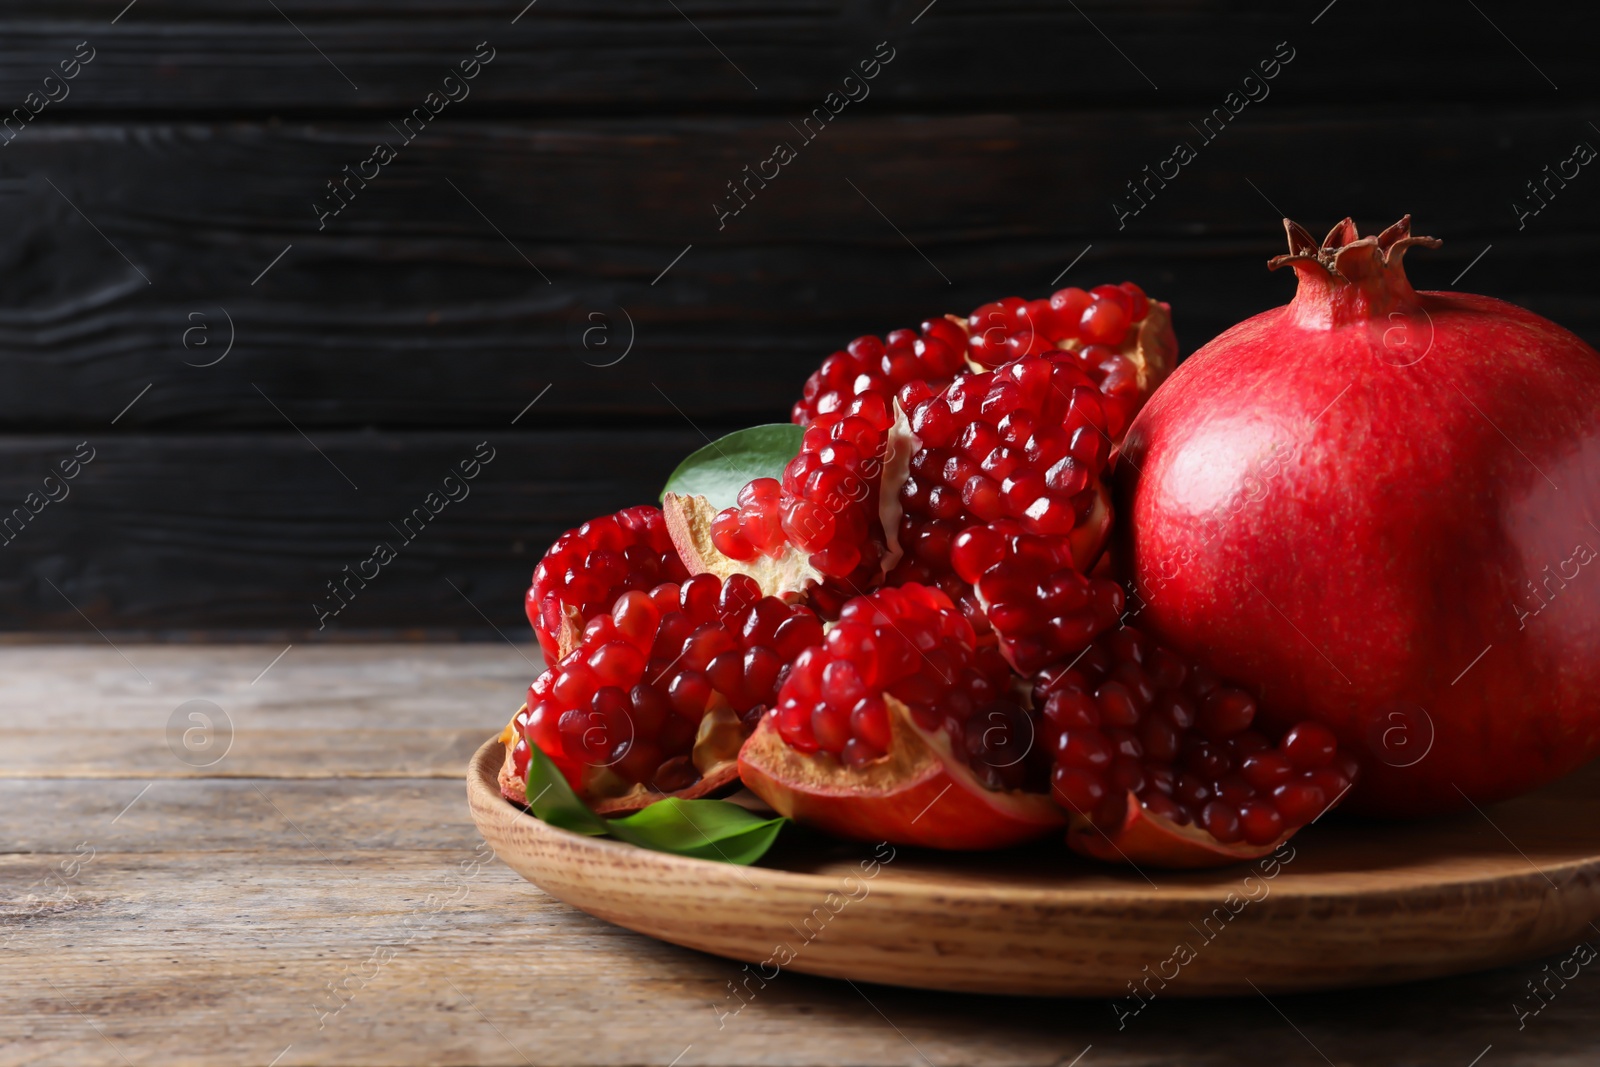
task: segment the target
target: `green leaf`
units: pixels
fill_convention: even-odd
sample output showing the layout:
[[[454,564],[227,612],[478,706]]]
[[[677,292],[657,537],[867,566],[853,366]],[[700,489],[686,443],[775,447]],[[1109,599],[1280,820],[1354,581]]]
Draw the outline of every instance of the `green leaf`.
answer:
[[[669,478],[662,493],[705,496],[718,511],[735,505],[738,491],[754,479],[764,477],[781,478],[785,467],[799,452],[805,427],[785,423],[754,426],[734,432],[694,452],[682,462]]]
[[[526,787],[530,812],[551,825],[589,836],[610,835],[636,846],[701,859],[744,865],[754,863],[767,852],[788,820],[782,817],[765,819],[738,805],[723,800],[687,800],[669,796],[627,817],[611,820],[600,818],[577,796],[553,761],[535,745],[531,747]]]
[[[763,818],[736,804],[720,800],[691,800],[669,797],[627,817],[608,821],[613,835],[642,847],[705,859],[747,865],[754,862],[767,852],[788,820],[784,818]]]
[[[526,791],[528,807],[537,818],[557,827],[592,836],[603,836],[609,832],[606,822],[587,807],[571,788],[565,777],[550,758],[536,746],[530,745],[530,757],[527,774]]]

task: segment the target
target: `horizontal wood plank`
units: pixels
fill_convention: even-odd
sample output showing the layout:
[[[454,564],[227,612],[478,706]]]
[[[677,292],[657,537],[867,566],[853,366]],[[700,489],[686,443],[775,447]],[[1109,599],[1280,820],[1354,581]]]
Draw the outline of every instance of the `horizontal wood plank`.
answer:
[[[238,712],[240,744],[265,720],[299,727],[306,759],[320,745],[360,739],[376,763],[405,731],[447,726],[512,681],[519,657],[487,646],[295,648],[252,686],[250,681],[280,650],[263,646],[126,648],[155,683],[148,693],[112,648],[0,649],[0,749],[32,776],[0,780],[0,947],[5,953],[8,1010],[0,1014],[0,1062],[193,1063],[345,1063],[808,1064],[987,1063],[1059,1067],[1075,1060],[1124,1067],[1237,1063],[1241,1047],[1259,1062],[1469,1062],[1491,1044],[1502,1061],[1549,1067],[1579,1062],[1591,1050],[1600,989],[1575,980],[1520,1030],[1511,1007],[1543,973],[1540,962],[1392,989],[1194,1002],[1158,997],[1122,1028],[1110,1003],[963,996],[862,986],[782,973],[735,1014],[729,986],[745,976],[737,964],[668,946],[595,920],[548,898],[491,857],[472,828],[459,778],[297,779],[289,762],[255,764],[256,778],[158,779],[134,758],[113,778],[51,778],[57,750],[43,735],[117,727],[159,735],[163,709],[181,694],[206,693]],[[233,755],[206,774],[227,774]]]
[[[0,747],[0,779],[126,778],[124,783],[104,783],[69,805],[73,785],[62,786],[63,808],[75,808],[74,818],[110,818],[149,782],[184,777],[303,778],[460,778],[473,751],[502,727],[522,701],[543,660],[524,623],[507,631],[516,648],[502,641],[437,647],[413,645],[155,645],[118,642],[115,649],[91,631],[89,645],[0,648],[0,701],[8,743]],[[192,701],[210,702],[192,708],[212,721],[191,720],[185,707]],[[0,839],[25,832],[22,822],[0,829]],[[30,805],[8,806],[18,819],[32,818]],[[211,733],[191,736],[186,747],[184,732],[197,725]],[[151,796],[168,796],[163,785]]]
[[[43,481],[77,453],[77,438],[0,438],[0,518],[13,520],[0,585],[4,630],[46,629],[177,635],[197,625],[315,638],[376,632],[412,637],[461,633],[493,640],[530,638],[521,601],[537,559],[561,531],[628,505],[653,502],[674,465],[706,440],[694,429],[617,432],[513,429],[507,421],[484,434],[444,433],[277,432],[248,435],[95,436],[94,457],[70,482]],[[484,441],[494,453],[472,481],[462,481],[460,463],[474,463]],[[41,505],[25,525],[14,514],[31,499]],[[395,554],[385,564],[379,544]]]
[[[1590,10],[1564,12],[1559,32],[1514,33],[1524,55],[1494,28],[1515,13],[1492,4],[1483,16],[1443,2],[1383,7],[1386,39],[1410,43],[1402,58],[1363,64],[1360,78],[1318,75],[1372,48],[1370,26],[1376,7],[1354,1],[1316,21],[1297,5],[1238,5],[1226,13],[1190,3],[1087,0],[1077,7],[1033,0],[996,6],[976,0],[943,0],[933,9],[906,2],[753,4],[739,0],[701,0],[672,9],[646,0],[544,0],[530,8],[521,0],[462,4],[445,19],[434,4],[296,0],[270,7],[231,0],[147,0],[111,25],[120,4],[73,0],[49,8],[12,3],[0,52],[0,99],[18,103],[85,38],[98,50],[53,114],[163,109],[193,112],[281,109],[322,113],[410,109],[483,40],[497,55],[462,104],[463,108],[662,108],[700,106],[773,110],[817,103],[886,38],[897,56],[873,87],[875,108],[938,105],[971,109],[1023,100],[1055,106],[1149,106],[1180,99],[1215,105],[1287,40],[1300,64],[1271,86],[1284,100],[1354,103],[1395,99],[1537,99],[1596,90],[1586,45],[1600,24]],[[1452,24],[1448,41],[1440,39],[1441,22]]]
[[[0,855],[0,938],[6,946],[9,1008],[0,1021],[0,1064],[63,1060],[199,1063],[253,1062],[472,1063],[685,1064],[990,1063],[1060,1067],[1093,1045],[1092,1062],[1130,1067],[1173,1062],[1230,1064],[1242,1045],[1263,1062],[1399,1062],[1469,1062],[1489,1044],[1508,1061],[1537,1065],[1577,1062],[1590,1046],[1600,993],[1575,981],[1521,1031],[1511,1010],[1540,963],[1390,989],[1199,1002],[1157,998],[1121,1029],[1111,1003],[975,997],[864,986],[781,973],[734,1015],[729,984],[744,977],[738,964],[667,946],[600,922],[549,899],[490,857],[468,823],[459,783],[348,782],[337,798],[323,782],[263,782],[269,805],[244,782],[161,782],[113,825],[106,806],[50,821],[32,831],[29,850]]]
[[[13,281],[0,295],[0,368],[16,386],[0,396],[0,427],[21,431],[103,426],[148,385],[151,390],[118,419],[117,431],[286,426],[477,426],[507,422],[536,395],[541,416],[616,430],[715,419],[737,424],[781,419],[822,357],[863,331],[880,333],[1004,294],[1131,278],[1172,303],[1180,340],[1189,351],[1234,321],[1286,299],[1292,281],[1262,268],[1282,244],[1274,204],[1318,228],[1346,209],[1372,227],[1415,209],[1418,230],[1446,238],[1444,250],[1413,254],[1409,264],[1419,287],[1462,286],[1524,303],[1599,341],[1600,315],[1582,266],[1600,230],[1600,198],[1583,193],[1584,172],[1521,229],[1511,203],[1545,163],[1557,163],[1588,128],[1583,108],[1462,113],[1414,108],[1359,121],[1319,111],[1247,112],[1120,230],[1111,203],[1178,138],[1197,139],[1181,113],[840,119],[720,231],[711,205],[728,180],[794,133],[787,123],[753,119],[458,123],[416,141],[320,233],[310,207],[324,181],[367,152],[384,129],[341,124],[68,124],[31,131],[0,158],[0,218],[17,236],[0,255]],[[1300,165],[1340,143],[1387,162],[1381,171]]]

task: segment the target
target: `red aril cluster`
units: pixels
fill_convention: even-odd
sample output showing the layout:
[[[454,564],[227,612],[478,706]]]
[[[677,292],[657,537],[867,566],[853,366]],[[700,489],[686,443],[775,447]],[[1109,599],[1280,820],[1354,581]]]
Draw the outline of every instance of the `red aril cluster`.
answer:
[[[546,752],[580,792],[594,786],[593,769],[608,769],[625,788],[639,784],[666,794],[690,785],[708,768],[696,766],[694,748],[707,732],[706,719],[717,716],[712,725],[733,731],[732,750],[717,753],[730,760],[759,709],[771,705],[786,665],[822,637],[822,624],[810,610],[761,595],[753,578],[735,574],[724,583],[710,575],[697,575],[680,584],[669,583],[624,593],[609,611],[588,620],[578,646],[547,670],[530,686],[526,711],[516,721],[525,739]],[[526,774],[525,754],[517,774]]]
[[[984,526],[970,527],[957,537],[950,556],[957,576],[972,586],[985,619],[1002,641],[1010,663],[1026,674],[1079,652],[1097,636],[1117,625],[1125,605],[1125,593],[1114,579],[1087,577],[1078,568],[1069,538],[1029,534],[1013,519]]]
[[[801,652],[779,694],[772,716],[780,736],[791,747],[803,753],[827,753],[849,767],[862,767],[887,755],[892,747],[890,697],[905,705],[917,725],[928,731],[942,730],[984,783],[993,788],[1019,788],[1023,783],[1034,729],[1026,712],[1008,697],[1009,668],[988,648],[981,648],[971,625],[944,593],[914,583],[884,588],[848,602],[824,642]]]
[[[1080,368],[1111,401],[1107,406],[1112,437],[1119,438],[1148,394],[1171,367],[1173,346],[1163,308],[1156,331],[1164,333],[1164,355],[1149,363],[1140,349],[1141,333],[1154,306],[1138,286],[1126,281],[1120,285],[1102,285],[1086,291],[1074,287],[1060,290],[1047,299],[1027,300],[1015,296],[981,306],[968,317],[968,358],[979,367],[995,368],[1027,355],[1070,361]]]
[[[911,426],[922,446],[911,459],[909,475],[899,494],[903,512],[898,535],[906,556],[889,580],[893,583],[915,580],[938,585],[970,608],[965,592],[948,578],[953,573],[978,592],[976,602],[986,622],[1006,640],[1013,662],[1026,673],[1077,649],[1121,614],[1114,583],[1090,583],[1078,572],[1097,557],[1110,523],[1102,480],[1111,448],[1102,396],[1078,368],[1026,354],[999,370],[965,376],[937,395],[921,385],[910,386]]]
[[[661,511],[654,506],[636,506],[590,521],[559,536],[535,569],[525,600],[525,610],[548,663],[561,656],[561,635],[565,629],[571,641],[590,619],[611,607],[622,593],[632,590],[648,590],[661,583],[682,581],[689,577],[671,542]]]
[[[792,422],[805,426],[820,416],[842,411],[858,394],[875,393],[887,399],[897,395],[904,386],[913,381],[926,381],[937,390],[966,369],[967,336],[965,328],[951,319],[937,318],[922,322],[920,332],[907,329],[894,330],[882,339],[869,335],[854,339],[845,350],[830,354],[806,382],[801,400],[793,407]]]
[[[895,421],[891,400],[870,391],[849,399],[841,408],[817,416],[806,428],[799,455],[787,465],[782,480],[759,477],[740,491],[737,505],[717,514],[710,529],[714,548],[733,561],[750,562],[761,556],[776,558],[796,549],[822,576],[864,588],[878,580],[885,539],[879,516],[879,490],[890,448],[890,431]]]
[[[1175,824],[1202,830],[1222,845],[1265,846],[1308,823],[1341,798],[1356,776],[1356,761],[1338,749],[1332,732],[1314,723],[1300,723],[1275,742],[1254,727],[1256,699],[1153,642],[1132,627],[1103,635],[1073,666],[1045,670],[1035,678],[1034,703],[1041,711],[1041,741],[1055,756],[1051,790],[1058,802],[1109,833],[1124,825],[1130,792],[1147,812]]]

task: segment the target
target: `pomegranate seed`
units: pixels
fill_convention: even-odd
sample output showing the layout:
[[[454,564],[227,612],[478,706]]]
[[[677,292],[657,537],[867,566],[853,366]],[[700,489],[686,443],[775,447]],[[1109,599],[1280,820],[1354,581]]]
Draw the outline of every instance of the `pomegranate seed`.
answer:
[[[1079,288],[1067,288],[1058,291],[1051,296],[1050,303],[1060,319],[1076,324],[1090,304],[1092,299],[1088,293]]]
[[[1052,791],[1059,803],[1071,810],[1087,816],[1094,812],[1107,797],[1107,789],[1102,777],[1089,771],[1064,765],[1058,763],[1052,773]]]
[[[1239,841],[1243,835],[1238,810],[1223,800],[1215,800],[1206,804],[1201,812],[1200,825],[1220,843],[1229,844]]]
[[[1096,301],[1108,301],[1115,304],[1131,317],[1131,295],[1124,289],[1118,286],[1110,285],[1099,285],[1090,290],[1090,296]]]
[[[1079,334],[1087,343],[1114,345],[1120,341],[1128,327],[1128,313],[1116,300],[1100,298],[1096,299],[1082,315],[1079,325]]]
[[[1328,800],[1319,786],[1309,782],[1296,781],[1279,784],[1272,792],[1273,803],[1282,816],[1287,826],[1296,827],[1307,824],[1319,815],[1326,805]]]
[[[1199,720],[1200,729],[1209,738],[1221,740],[1242,732],[1250,726],[1256,713],[1256,703],[1248,694],[1236,689],[1225,689],[1212,693],[1201,706]]]
[[[1253,845],[1269,844],[1281,836],[1285,828],[1285,819],[1270,801],[1254,799],[1245,801],[1239,808],[1239,821],[1245,841]]]
[[[1092,731],[1069,731],[1063,734],[1057,752],[1058,763],[1064,766],[1072,766],[1102,771],[1110,765],[1113,753],[1111,745],[1102,734]]]
[[[1315,723],[1304,723],[1294,727],[1285,735],[1280,744],[1281,751],[1297,769],[1312,769],[1329,765],[1333,761],[1337,748],[1336,738],[1327,728]]]
[[[1294,774],[1294,768],[1286,758],[1276,753],[1255,753],[1245,757],[1241,764],[1241,774],[1255,789],[1263,791],[1269,790],[1288,782]]]
[[[943,388],[954,376],[965,371],[964,359],[969,344],[965,330],[943,318],[924,322],[920,331],[894,330],[883,340],[868,335],[855,339],[843,351],[830,354],[806,383],[801,399],[792,410],[792,421],[808,426],[821,416],[843,412],[852,402],[871,396],[887,411],[887,400],[911,382],[926,382],[935,392]]]

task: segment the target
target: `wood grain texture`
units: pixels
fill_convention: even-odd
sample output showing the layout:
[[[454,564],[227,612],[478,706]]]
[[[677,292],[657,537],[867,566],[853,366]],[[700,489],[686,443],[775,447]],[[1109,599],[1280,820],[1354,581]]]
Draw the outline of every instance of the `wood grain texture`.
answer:
[[[733,988],[747,976],[737,964],[649,939],[595,919],[546,896],[485,851],[466,811],[458,764],[448,778],[366,780],[281,778],[293,768],[256,766],[262,778],[159,780],[141,796],[146,767],[110,779],[11,778],[0,785],[0,937],[8,1008],[0,1014],[0,1064],[269,1064],[449,1064],[714,1065],[998,1065],[1064,1067],[1091,1046],[1079,1065],[1228,1067],[1268,1063],[1389,1064],[1467,1064],[1492,1044],[1484,1063],[1566,1067],[1593,1061],[1600,992],[1585,969],[1520,1030],[1511,1005],[1569,954],[1463,977],[1362,991],[1191,1001],[1160,995],[1121,1028],[1110,1001],[963,996],[835,981],[787,971],[738,1001]],[[408,722],[445,728],[469,715],[487,733],[502,708],[500,686],[522,668],[511,649],[401,646],[304,650],[297,646],[255,686],[279,685],[270,703],[310,724],[317,740],[366,733],[375,763],[387,748],[386,709]],[[31,727],[82,715],[108,725],[128,698],[127,667],[111,648],[0,650],[0,750],[48,775],[52,756]],[[243,690],[280,647],[132,649],[154,681],[177,696]],[[1485,821],[1474,841],[1493,862],[1515,854]],[[471,713],[465,693],[489,680],[484,705]],[[340,690],[336,652],[349,656],[349,690]],[[844,853],[813,860],[821,866],[850,861]],[[1541,862],[1539,839],[1518,842]],[[1556,790],[1550,814],[1560,819],[1563,791]],[[56,695],[34,688],[56,677]]]
[[[682,435],[784,418],[808,372],[842,343],[1009,293],[1132,278],[1174,304],[1179,338],[1189,351],[1232,322],[1286,299],[1289,281],[1262,271],[1284,211],[1318,228],[1347,212],[1374,226],[1409,210],[1448,246],[1411,264],[1419,283],[1511,298],[1600,342],[1600,309],[1587,283],[1600,220],[1585,170],[1523,226],[1512,204],[1592,131],[1600,95],[1588,46],[1600,14],[1574,10],[1518,28],[1497,3],[1291,5],[1029,0],[801,0],[776,6],[744,0],[474,0],[445,9],[428,1],[65,0],[48,6],[0,2],[0,116],[11,115],[82,40],[97,51],[62,98],[0,146],[0,428],[28,457],[51,449],[56,434],[127,434],[125,493],[45,514],[59,542],[0,550],[0,635],[90,633],[40,580],[63,583],[96,626],[127,634],[304,635],[307,587],[318,589],[389,503],[338,510],[302,472],[291,428],[360,436],[373,479],[402,486],[433,460],[439,430],[489,436],[541,393],[522,431],[575,431],[557,466],[554,481],[521,481],[516,514],[439,536],[425,581],[377,588],[340,621],[341,635],[495,634],[433,578],[448,558],[499,627],[516,623],[511,599],[538,552],[563,527],[649,495]],[[324,227],[312,207],[329,180],[359,163],[482,40],[495,60]],[[808,143],[794,129],[884,39],[896,50],[871,87]],[[1194,129],[1281,43],[1296,56],[1212,143]],[[1182,139],[1198,144],[1197,159],[1122,228],[1112,204]],[[785,139],[799,156],[723,226],[713,205]],[[189,450],[225,432],[227,471]]]
[[[555,829],[502,800],[496,780],[505,748],[493,738],[475,756],[466,786],[475,823],[503,861],[551,894],[611,922],[756,966],[762,978],[785,965],[809,974],[944,990],[1117,998],[1150,967],[1157,976],[1146,992],[1174,996],[1273,994],[1391,983],[1517,962],[1583,938],[1600,912],[1600,832],[1592,813],[1600,798],[1600,775],[1588,795],[1546,803],[1536,797],[1496,807],[1495,824],[1523,851],[1511,853],[1477,814],[1422,825],[1311,827],[1268,861],[1197,873],[1115,870],[1066,855],[1060,844],[991,855],[948,856],[888,848],[852,850],[794,844],[750,869],[652,852]],[[940,817],[936,800],[926,817]]]
[[[703,106],[766,108],[813,101],[881,39],[891,39],[906,56],[876,90],[888,104],[978,107],[1019,100],[1121,105],[1218,96],[1279,41],[1290,40],[1314,62],[1329,64],[1368,46],[1375,5],[1346,0],[1347,8],[1310,26],[1312,16],[1291,5],[1233,4],[1223,18],[1212,6],[1162,0],[1133,3],[1087,0],[1076,7],[1035,0],[994,5],[972,0],[943,0],[923,17],[924,1],[758,3],[701,0],[673,10],[647,0],[542,0],[514,22],[527,0],[462,3],[442,18],[437,3],[289,0],[272,9],[236,0],[141,0],[137,13],[108,25],[119,5],[75,0],[41,9],[16,2],[0,11],[11,27],[0,49],[0,95],[19,98],[85,36],[104,50],[62,106],[63,111],[283,109],[329,111],[408,107],[480,40],[491,40],[501,56],[466,103],[477,107],[508,106],[641,108]],[[1583,43],[1598,28],[1593,12],[1565,12],[1560,33],[1543,33],[1525,44],[1539,68],[1522,65],[1487,20],[1461,18],[1458,4],[1417,3],[1381,9],[1388,39],[1410,43],[1402,61],[1369,64],[1359,79],[1308,77],[1283,86],[1285,97],[1341,103],[1409,98],[1499,99],[1542,96],[1552,91],[1537,71],[1570,90],[1591,76]]]
[[[1572,190],[1518,230],[1512,202],[1545,163],[1558,162],[1588,128],[1585,105],[1469,112],[1412,107],[1365,118],[1286,108],[1244,115],[1120,231],[1111,204],[1178,139],[1196,140],[1190,111],[841,117],[720,231],[714,201],[732,205],[725,184],[797,134],[785,119],[732,118],[453,122],[416,140],[320,232],[313,208],[327,181],[394,133],[383,123],[58,123],[28,131],[0,159],[0,221],[14,236],[0,253],[0,367],[17,385],[0,397],[0,425],[20,432],[105,424],[148,384],[152,389],[117,421],[119,431],[285,427],[257,388],[303,426],[418,428],[499,424],[548,385],[539,413],[582,426],[684,425],[683,418],[744,423],[785,418],[808,373],[848,339],[970,309],[998,294],[1132,278],[1171,303],[1185,351],[1239,319],[1287,300],[1292,281],[1263,267],[1284,246],[1272,202],[1317,228],[1342,209],[1375,226],[1414,210],[1418,229],[1447,239],[1445,248],[1408,261],[1419,287],[1448,288],[1469,264],[1474,288],[1525,304],[1598,341],[1600,324],[1582,263],[1600,231],[1600,198]],[[1299,167],[1329,144],[1356,141],[1374,157],[1400,161],[1379,173]]]
[[[141,778],[147,781],[192,777],[336,779],[375,777],[460,779],[461,768],[488,732],[498,729],[523,700],[543,661],[529,633],[529,640],[512,649],[503,642],[403,648],[380,645],[147,645],[119,644],[121,655],[95,636],[96,646],[0,648],[0,723],[19,744],[0,748],[0,780],[48,777],[77,782],[85,778]],[[181,761],[167,728],[180,706],[192,700],[212,701],[218,738],[232,730],[225,758],[204,767]],[[103,801],[97,796],[76,801],[82,815],[128,797],[109,793]],[[73,787],[62,785],[63,809]]]
[[[399,435],[315,430],[311,440],[296,434],[94,436],[95,454],[58,502],[46,504],[25,526],[13,520],[0,593],[8,607],[0,628],[180,635],[200,618],[213,625],[323,639],[374,631],[465,632],[495,640],[530,637],[521,598],[539,556],[561,531],[624,506],[653,502],[677,461],[706,440],[692,428],[632,432],[518,430],[508,425],[512,414],[482,436],[460,432]],[[78,445],[77,438],[1,438],[0,516],[9,516]],[[369,561],[380,542],[397,554],[363,586],[349,574],[374,573]],[[487,441],[494,457],[463,484],[459,469]],[[347,607],[330,615],[338,605],[327,584],[335,582]]]

